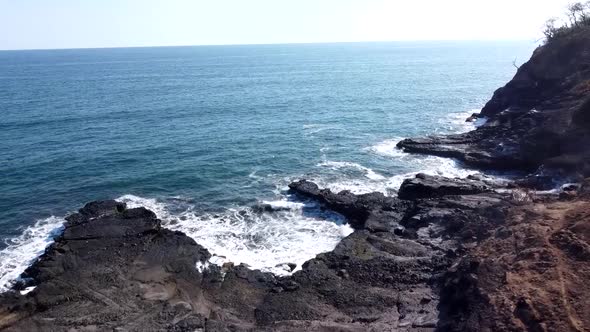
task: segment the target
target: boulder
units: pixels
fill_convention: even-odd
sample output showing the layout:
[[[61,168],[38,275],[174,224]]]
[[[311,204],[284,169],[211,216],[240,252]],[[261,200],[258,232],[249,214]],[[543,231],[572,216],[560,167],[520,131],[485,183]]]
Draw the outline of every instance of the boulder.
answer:
[[[327,207],[345,216],[353,228],[358,229],[364,229],[366,221],[371,215],[376,216],[382,211],[397,211],[402,213],[412,205],[407,202],[403,202],[396,198],[386,196],[381,193],[374,192],[366,194],[356,195],[348,191],[343,191],[335,193],[328,189],[320,189],[315,183],[305,180],[300,180],[290,184],[289,187],[292,192],[302,196],[314,199],[325,205]],[[383,223],[382,219],[376,223]],[[384,224],[391,224],[387,220]]]
[[[481,181],[470,179],[452,179],[438,176],[434,176],[423,174],[418,174],[415,178],[405,180],[402,184],[398,193],[398,198],[407,200],[422,199],[441,197],[451,195],[470,195],[482,193],[491,190],[488,185]]]

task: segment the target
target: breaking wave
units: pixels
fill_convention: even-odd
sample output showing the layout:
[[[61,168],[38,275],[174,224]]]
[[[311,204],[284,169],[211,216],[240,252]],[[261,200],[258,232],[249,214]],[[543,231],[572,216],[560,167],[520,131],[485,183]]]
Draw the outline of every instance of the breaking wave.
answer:
[[[52,217],[37,221],[34,225],[26,228],[20,236],[7,240],[6,243],[7,247],[0,251],[0,292],[7,291],[24,271],[29,266],[36,260],[53,241],[54,237],[58,235],[63,228],[64,218]]]
[[[261,202],[260,207],[242,207],[232,208],[220,213],[198,213],[190,204],[185,210],[177,212],[179,207],[158,200],[130,195],[126,195],[117,199],[132,208],[142,206],[154,211],[165,227],[174,230],[182,231],[211,252],[216,258],[210,262],[218,265],[229,261],[235,264],[245,264],[251,268],[282,275],[292,272],[284,267],[289,263],[297,264],[296,271],[306,261],[321,253],[333,250],[340,240],[352,233],[352,229],[342,216],[326,210],[311,202],[293,202],[286,198],[275,201]]]

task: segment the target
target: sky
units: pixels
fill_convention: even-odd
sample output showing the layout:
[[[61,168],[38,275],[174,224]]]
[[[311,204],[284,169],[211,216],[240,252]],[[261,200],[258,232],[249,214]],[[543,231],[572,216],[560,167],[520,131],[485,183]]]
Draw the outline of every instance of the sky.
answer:
[[[0,0],[0,49],[38,49],[196,45],[299,43],[376,41],[440,40],[540,40],[543,23],[550,17],[562,16],[570,0],[316,0]]]

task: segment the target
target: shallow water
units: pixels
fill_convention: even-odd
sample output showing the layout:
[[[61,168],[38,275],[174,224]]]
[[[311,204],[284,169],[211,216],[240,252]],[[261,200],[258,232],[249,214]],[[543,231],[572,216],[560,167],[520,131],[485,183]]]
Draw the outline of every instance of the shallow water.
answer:
[[[153,209],[168,227],[184,231],[223,259],[282,274],[281,263],[301,263],[321,252],[330,250],[352,230],[339,216],[322,210],[310,202],[298,202],[284,193],[290,180],[305,177],[335,190],[347,189],[357,193],[375,191],[393,195],[403,179],[419,171],[463,177],[474,171],[463,169],[452,160],[407,155],[395,149],[395,143],[404,137],[463,131],[473,128],[463,120],[475,110],[480,109],[496,88],[508,81],[514,73],[513,59],[526,60],[536,45],[524,42],[440,42],[432,43],[382,43],[156,48],[0,52],[0,194],[0,238],[7,242],[0,245],[0,286],[14,278],[43,250],[63,221],[63,216],[91,200],[119,198],[133,206],[143,205]],[[262,213],[251,206],[266,200],[279,211]]]

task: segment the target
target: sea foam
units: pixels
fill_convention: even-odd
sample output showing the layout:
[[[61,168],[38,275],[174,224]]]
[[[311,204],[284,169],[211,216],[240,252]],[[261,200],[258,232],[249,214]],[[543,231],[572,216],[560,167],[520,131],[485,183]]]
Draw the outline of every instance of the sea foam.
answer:
[[[337,170],[343,168],[351,168],[356,169],[364,173],[367,178],[371,180],[384,180],[385,178],[384,176],[377,173],[371,169],[367,167],[361,165],[357,163],[349,162],[325,161],[318,164],[317,167],[328,167],[334,169],[332,170]]]
[[[397,149],[391,141],[387,140],[366,149],[368,151],[388,158],[403,159],[405,163],[411,164],[417,171],[398,174],[388,177],[378,174],[378,177],[367,176],[364,178],[342,178],[338,180],[327,179],[323,177],[311,178],[321,187],[328,188],[335,192],[346,190],[356,194],[361,194],[373,192],[380,192],[386,195],[395,195],[404,180],[414,177],[417,173],[424,173],[430,175],[435,175],[453,178],[464,178],[471,175],[480,173],[475,170],[465,168],[458,162],[451,159],[432,156],[426,156],[409,154]],[[340,162],[339,167],[346,165],[363,170],[368,174],[373,171],[366,167],[352,163]],[[397,150],[394,152],[384,148],[386,147]],[[319,165],[326,165],[326,162]]]
[[[381,156],[387,157],[402,158],[408,155],[401,150],[397,148],[397,144],[403,139],[400,138],[395,138],[391,139],[388,139],[378,143],[365,149],[365,150]]]
[[[129,208],[143,206],[155,212],[167,228],[184,232],[198,243],[208,249],[216,258],[208,263],[219,265],[228,262],[247,265],[251,268],[282,275],[290,274],[282,265],[294,262],[299,270],[303,263],[321,253],[333,250],[340,240],[352,233],[352,229],[342,216],[324,210],[310,202],[306,203],[292,202],[283,199],[264,203],[281,208],[272,212],[261,212],[249,207],[230,208],[221,213],[199,213],[190,208],[178,213],[175,208],[166,203],[157,200],[130,195],[124,195],[117,200],[127,203]],[[207,266],[202,264],[198,267],[202,269]]]
[[[6,241],[7,247],[0,251],[0,292],[4,292],[8,290],[25,270],[29,266],[38,258],[53,241],[55,237],[62,231],[65,220],[62,218],[52,216],[52,217],[37,221],[34,225],[26,228],[20,236],[10,239]]]

